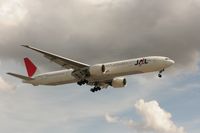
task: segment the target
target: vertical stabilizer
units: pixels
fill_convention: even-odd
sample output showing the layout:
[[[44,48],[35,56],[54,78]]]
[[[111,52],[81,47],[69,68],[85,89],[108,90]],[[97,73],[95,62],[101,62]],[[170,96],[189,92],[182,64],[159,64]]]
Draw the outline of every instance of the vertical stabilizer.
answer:
[[[27,58],[24,58],[24,61],[29,78],[30,77],[32,77],[35,73],[37,69],[37,68],[32,62],[29,58],[25,57]]]

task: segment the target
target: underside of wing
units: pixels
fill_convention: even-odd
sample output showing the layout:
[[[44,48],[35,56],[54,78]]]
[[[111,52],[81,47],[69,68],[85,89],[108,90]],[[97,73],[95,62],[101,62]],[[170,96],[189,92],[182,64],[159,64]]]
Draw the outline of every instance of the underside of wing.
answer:
[[[49,52],[38,49],[27,45],[22,45],[22,46],[35,51],[40,53],[44,55],[43,56],[50,60],[50,61],[54,62],[63,67],[68,69],[72,69],[77,70],[82,68],[89,67],[89,65],[87,64],[82,63],[74,60],[63,57]]]

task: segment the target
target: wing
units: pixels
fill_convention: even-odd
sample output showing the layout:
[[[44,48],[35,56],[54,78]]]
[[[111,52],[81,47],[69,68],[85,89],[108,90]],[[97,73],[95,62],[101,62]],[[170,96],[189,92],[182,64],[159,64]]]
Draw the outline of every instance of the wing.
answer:
[[[40,53],[44,55],[43,56],[50,60],[50,61],[54,62],[63,67],[68,69],[72,69],[77,70],[85,67],[89,67],[89,65],[87,64],[82,63],[77,61],[75,61],[71,59],[66,58],[52,53],[41,50],[27,45],[22,45],[22,46],[35,51]]]

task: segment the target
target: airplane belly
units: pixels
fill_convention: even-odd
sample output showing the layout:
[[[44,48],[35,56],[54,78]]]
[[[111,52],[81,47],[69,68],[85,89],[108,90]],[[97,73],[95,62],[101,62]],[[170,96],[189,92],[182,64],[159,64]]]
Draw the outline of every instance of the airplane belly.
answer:
[[[52,77],[48,78],[45,80],[43,80],[43,84],[46,85],[58,85],[63,84],[74,83],[75,81],[73,77],[59,76],[61,77]]]
[[[77,80],[72,76],[71,75],[71,71],[66,71],[68,72],[57,73],[45,75],[39,76],[41,77],[36,77],[36,78],[33,82],[33,84],[38,85],[58,85],[72,83],[77,82]]]

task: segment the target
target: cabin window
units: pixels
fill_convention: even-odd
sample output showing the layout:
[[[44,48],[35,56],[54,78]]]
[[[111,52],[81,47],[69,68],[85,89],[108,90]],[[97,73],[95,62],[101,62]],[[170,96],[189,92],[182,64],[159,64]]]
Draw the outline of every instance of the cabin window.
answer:
[[[165,60],[169,60],[168,56],[167,58],[166,56]]]

